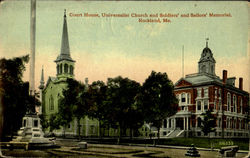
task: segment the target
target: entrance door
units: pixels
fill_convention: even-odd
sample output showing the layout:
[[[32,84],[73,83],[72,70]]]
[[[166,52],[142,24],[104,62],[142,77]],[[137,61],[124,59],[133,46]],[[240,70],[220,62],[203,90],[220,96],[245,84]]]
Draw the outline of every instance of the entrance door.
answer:
[[[180,128],[182,131],[184,129],[184,125],[183,127],[184,122],[183,118],[176,118],[176,128]]]

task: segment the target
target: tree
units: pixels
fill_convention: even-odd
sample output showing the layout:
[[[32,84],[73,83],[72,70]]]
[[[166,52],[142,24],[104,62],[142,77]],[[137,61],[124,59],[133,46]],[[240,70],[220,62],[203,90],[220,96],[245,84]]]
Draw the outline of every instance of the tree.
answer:
[[[1,99],[0,108],[3,115],[2,115],[0,123],[1,122],[3,122],[3,126],[0,130],[1,131],[2,129],[2,136],[5,137],[9,135],[13,136],[14,132],[16,132],[20,127],[22,123],[22,118],[25,114],[27,110],[27,108],[30,109],[35,109],[33,99],[30,98],[32,98],[29,94],[29,86],[28,82],[23,82],[22,79],[23,73],[25,69],[25,63],[29,62],[29,57],[27,54],[27,56],[12,58],[14,59],[4,59],[4,58],[0,60],[0,72],[1,80],[0,78],[1,86]],[[30,105],[29,107],[26,105]]]
[[[138,103],[143,107],[144,111],[143,110],[145,120],[146,122],[151,123],[158,129],[158,140],[160,135],[159,132],[160,128],[162,125],[162,120],[173,115],[177,112],[177,100],[174,94],[174,86],[172,82],[168,77],[166,73],[164,73],[152,71],[150,75],[145,81],[143,85],[141,90],[141,94],[138,97]]]
[[[84,94],[84,85],[73,79],[69,78],[66,80],[67,84],[66,90],[65,88],[62,93],[63,95],[63,97],[59,99],[58,113],[55,115],[51,115],[50,120],[49,126],[51,127],[50,131],[52,131],[55,129],[59,129],[61,125],[62,126],[65,128],[66,124],[67,125],[72,121],[74,117],[77,119],[78,127],[78,134],[80,138],[80,120],[83,116],[84,118],[85,112],[86,110],[84,106],[85,104],[79,100],[79,97],[80,93]],[[64,135],[65,137],[65,132]]]
[[[108,107],[110,110],[110,112],[107,118],[112,125],[116,125],[117,124],[119,128],[119,137],[121,137],[126,129],[126,127],[128,127],[131,122],[128,118],[128,116],[133,114],[132,110],[137,108],[133,108],[135,102],[135,98],[138,93],[140,89],[140,85],[138,82],[131,80],[127,78],[123,78],[119,76],[115,78],[108,78],[107,85],[108,86],[107,93],[107,101]],[[139,119],[135,119],[133,123],[138,123],[136,122],[140,120]]]
[[[202,113],[203,119],[201,121],[202,125],[201,123],[201,129],[205,136],[206,136],[212,132],[215,132],[216,131],[215,126],[216,128],[216,117],[213,113],[212,115],[213,110],[212,109],[208,109],[205,113]]]
[[[90,104],[88,116],[95,118],[99,121],[99,129],[98,134],[99,132],[99,137],[102,137],[101,129],[106,125],[108,121],[107,117],[109,112],[109,110],[106,103],[107,95],[107,87],[103,81],[94,81],[89,87],[87,92],[89,93]]]

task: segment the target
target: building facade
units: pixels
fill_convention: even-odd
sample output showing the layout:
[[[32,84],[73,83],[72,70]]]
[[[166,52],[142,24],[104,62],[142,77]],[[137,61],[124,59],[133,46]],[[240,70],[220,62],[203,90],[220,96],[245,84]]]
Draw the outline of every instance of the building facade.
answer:
[[[68,78],[74,78],[74,72],[75,62],[71,57],[70,52],[68,32],[66,15],[66,11],[65,11],[63,19],[63,26],[61,46],[61,51],[55,61],[56,65],[56,73],[57,71],[56,77],[49,77],[45,85],[44,78],[44,72],[42,68],[42,73],[41,77],[40,86],[39,86],[42,104],[42,113],[48,121],[52,114],[54,114],[58,112],[58,108],[60,103],[59,101],[63,96],[62,92],[67,86],[67,82],[66,82]],[[99,129],[98,121],[90,119],[86,117],[80,121],[81,135],[84,136],[98,136],[98,127]],[[55,134],[60,135],[64,134],[69,135],[77,135],[77,127],[78,127],[76,119],[74,119],[71,123],[67,125],[67,126],[55,131],[54,130]]]
[[[177,137],[200,136],[205,136],[201,130],[201,121],[203,117],[202,114],[209,109],[213,109],[213,113],[216,117],[216,131],[210,134],[211,137],[248,137],[249,129],[247,119],[249,115],[249,93],[243,90],[243,78],[239,78],[239,86],[235,86],[236,77],[228,77],[227,71],[223,69],[223,77],[221,80],[215,73],[215,66],[216,62],[207,42],[206,46],[201,53],[201,57],[198,63],[198,73],[186,75],[186,76],[178,80],[175,84],[175,94],[179,101],[178,106],[178,112],[173,116],[164,120],[161,130],[161,137]]]

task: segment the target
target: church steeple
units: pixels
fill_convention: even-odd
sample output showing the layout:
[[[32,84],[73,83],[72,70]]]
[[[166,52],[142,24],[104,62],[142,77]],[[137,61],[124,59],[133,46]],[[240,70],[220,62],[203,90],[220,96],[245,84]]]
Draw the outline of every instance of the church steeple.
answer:
[[[215,64],[216,62],[213,56],[213,55],[212,51],[208,47],[208,40],[210,39],[206,38],[206,47],[203,49],[200,60],[199,59],[198,65],[199,73],[206,73],[211,75],[215,75]]]
[[[42,68],[41,77],[39,89],[43,89],[44,87],[44,82],[45,84],[44,79],[44,70],[42,66]]]
[[[63,30],[62,33],[61,47],[61,51],[59,55],[55,61],[57,65],[57,76],[58,78],[67,77],[73,78],[74,74],[74,63],[75,61],[71,58],[70,53],[69,40],[68,36],[67,21],[66,14],[66,10],[64,10]]]

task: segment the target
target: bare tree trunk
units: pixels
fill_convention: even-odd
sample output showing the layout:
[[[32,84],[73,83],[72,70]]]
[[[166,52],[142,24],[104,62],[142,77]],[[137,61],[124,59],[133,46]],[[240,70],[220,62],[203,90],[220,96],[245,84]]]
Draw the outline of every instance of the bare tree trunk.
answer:
[[[3,101],[4,91],[2,87],[3,87],[2,79],[0,75],[0,143],[2,140],[3,130],[4,116],[4,105]],[[4,156],[2,154],[1,147],[1,143],[0,146],[0,157]]]

